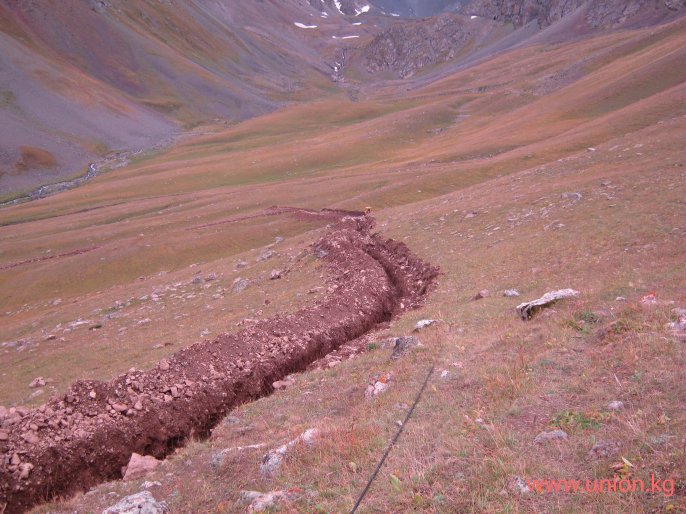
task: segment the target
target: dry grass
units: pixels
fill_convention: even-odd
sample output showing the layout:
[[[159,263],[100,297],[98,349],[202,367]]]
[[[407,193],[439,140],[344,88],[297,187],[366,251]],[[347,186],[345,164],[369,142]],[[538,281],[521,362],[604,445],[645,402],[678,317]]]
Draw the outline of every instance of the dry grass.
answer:
[[[683,21],[648,35],[646,31],[625,32],[547,49],[527,48],[469,69],[420,91],[402,106],[381,94],[347,110],[334,101],[290,108],[190,142],[97,180],[85,188],[2,212],[2,264],[97,243],[104,249],[59,262],[38,264],[0,275],[2,310],[10,337],[36,338],[61,318],[72,319],[171,282],[189,282],[197,268],[224,273],[221,286],[231,283],[235,259],[253,257],[278,234],[285,234],[284,255],[296,255],[317,234],[316,227],[285,220],[260,220],[196,230],[187,228],[259,211],[271,204],[355,208],[374,205],[381,232],[406,242],[415,252],[443,269],[439,287],[422,310],[394,321],[378,338],[409,333],[418,318],[436,318],[443,323],[420,334],[425,347],[400,360],[390,360],[390,348],[371,347],[368,353],[330,369],[297,375],[295,386],[235,410],[236,423],[222,423],[208,441],[196,442],[177,452],[152,478],[163,483],[152,492],[178,512],[235,512],[240,489],[301,488],[302,501],[281,507],[284,512],[348,512],[406,412],[432,362],[437,367],[426,392],[360,512],[677,512],[683,508],[686,487],[684,346],[664,328],[674,306],[686,307],[684,244],[686,215],[683,135],[686,131],[683,78],[676,69],[662,88],[651,79],[674,64],[657,57],[683,55]],[[232,313],[179,321],[175,316],[193,314],[207,302],[167,303],[153,312],[160,330],[149,334],[125,319],[113,321],[107,338],[88,342],[89,333],[49,352],[33,354],[59,365],[73,359],[69,380],[75,375],[83,347],[106,355],[124,325],[131,338],[109,367],[90,369],[93,377],[152,362],[166,351],[138,353],[136,344],[171,339],[190,343],[208,319],[215,319],[212,332],[238,319],[298,306],[291,298],[321,282],[319,271],[305,262],[288,284],[260,282],[253,295],[231,300]],[[624,456],[633,478],[674,478],[677,490],[672,498],[661,494],[520,494],[515,481],[542,478],[607,479]],[[275,448],[313,426],[324,434],[316,446],[297,449],[272,481],[259,477],[262,448],[230,452],[219,468],[209,465],[217,450],[259,443]],[[503,289],[517,288],[527,300],[563,286],[581,290],[581,297],[547,310],[530,322],[519,321],[513,310],[518,300],[501,297]],[[36,512],[94,512],[139,489],[139,482],[105,484],[87,496],[39,508]],[[577,80],[541,98],[530,94],[531,83],[574,63],[580,53],[601,52]],[[22,368],[14,350],[7,350],[0,372],[17,384],[30,382],[36,369]],[[391,390],[371,402],[363,397],[368,378],[380,371],[394,372]],[[536,446],[534,436],[556,426],[568,431],[569,440]],[[619,88],[616,103],[602,103],[611,80],[630,70],[634,75]],[[617,454],[595,460],[587,452],[600,440],[616,442]],[[650,310],[639,299],[653,290],[661,303]],[[247,270],[257,280],[273,266],[270,261]],[[478,302],[470,299],[485,287],[492,295]],[[616,412],[607,409],[612,400],[622,400],[625,408]],[[470,115],[449,125],[445,113]],[[59,309],[50,303],[58,294],[64,300]],[[22,397],[18,389],[7,394],[8,400]],[[266,294],[276,301],[260,308]]]

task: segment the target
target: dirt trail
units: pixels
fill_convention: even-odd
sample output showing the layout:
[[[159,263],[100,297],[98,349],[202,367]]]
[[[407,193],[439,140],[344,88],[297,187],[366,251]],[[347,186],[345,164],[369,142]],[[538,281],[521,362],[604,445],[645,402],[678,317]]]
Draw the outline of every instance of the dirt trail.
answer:
[[[57,254],[38,257],[15,262],[0,266],[0,271],[14,268],[20,266],[28,264],[72,256],[83,254],[100,248],[102,247],[98,246],[91,246],[93,247],[84,248],[75,250],[68,252]]]
[[[288,214],[295,216],[301,219],[307,219],[335,221],[346,215],[357,216],[363,214],[358,211],[351,211],[331,209],[314,210],[292,207],[288,207],[272,206],[259,213],[250,215],[238,216],[215,222],[200,225],[188,228],[185,230],[196,230],[226,224],[239,222],[262,217],[274,216]]]
[[[163,458],[193,435],[205,436],[232,408],[272,392],[272,383],[290,373],[301,370],[346,342],[360,336],[396,315],[419,305],[434,284],[438,271],[412,254],[404,244],[372,233],[373,221],[369,216],[322,211],[336,220],[312,249],[327,262],[328,273],[326,298],[295,313],[264,320],[235,334],[224,334],[214,340],[195,344],[160,362],[156,368],[148,371],[132,370],[108,382],[79,381],[65,394],[36,409],[13,411],[2,423],[0,430],[0,512],[22,512],[48,499],[85,490],[105,480],[120,478],[132,452]],[[295,215],[313,215],[312,211],[292,210]]]

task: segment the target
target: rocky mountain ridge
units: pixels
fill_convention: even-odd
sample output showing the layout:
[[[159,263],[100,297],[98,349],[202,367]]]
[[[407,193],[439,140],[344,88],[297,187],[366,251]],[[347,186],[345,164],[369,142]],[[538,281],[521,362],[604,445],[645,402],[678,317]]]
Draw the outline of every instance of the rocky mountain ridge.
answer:
[[[463,14],[482,16],[509,23],[519,26],[535,21],[540,28],[546,27],[582,8],[586,8],[585,20],[592,28],[609,28],[615,25],[624,23],[634,18],[643,15],[644,19],[652,18],[656,16],[667,16],[672,13],[682,10],[686,4],[683,0],[611,0],[607,1],[595,0],[552,0],[548,1],[534,0],[470,0],[460,9]]]

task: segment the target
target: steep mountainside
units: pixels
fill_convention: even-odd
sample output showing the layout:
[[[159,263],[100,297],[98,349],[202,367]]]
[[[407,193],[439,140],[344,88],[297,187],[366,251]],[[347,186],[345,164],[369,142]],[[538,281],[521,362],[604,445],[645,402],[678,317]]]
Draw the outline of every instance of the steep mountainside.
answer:
[[[133,154],[168,143],[177,134],[202,124],[234,123],[275,110],[284,105],[327,95],[335,88],[332,79],[356,97],[358,89],[374,91],[388,78],[409,78],[419,72],[450,62],[447,73],[466,59],[499,53],[541,32],[552,33],[559,41],[607,28],[648,25],[667,20],[686,11],[683,0],[631,0],[627,1],[533,0],[429,0],[246,0],[239,3],[226,0],[7,0],[0,4],[0,175],[0,203],[26,194],[39,186],[126,164]],[[418,20],[408,18],[458,10]],[[555,25],[562,18],[572,21]]]
[[[310,97],[330,85],[327,47],[335,42],[327,32],[351,25],[339,13],[323,19],[319,10],[301,1],[264,2],[256,0],[237,3],[215,0],[186,1],[62,0],[11,0],[0,4],[0,118],[3,128],[0,134],[0,197],[69,175],[82,173],[88,161],[113,151],[147,147],[184,128],[215,119],[238,121],[273,110],[286,102]],[[319,31],[303,28],[317,24]]]
[[[467,16],[446,14],[424,20],[413,20],[401,22],[393,25],[375,37],[363,50],[364,68],[371,73],[390,71],[402,78],[408,78],[424,67],[453,60],[486,41],[498,29],[499,23],[483,18],[473,20]]]
[[[358,68],[369,74],[407,78],[424,69],[450,62],[457,64],[469,58],[491,56],[517,45],[554,41],[559,42],[596,33],[600,30],[646,26],[667,21],[686,12],[684,0],[661,0],[657,2],[648,0],[612,1],[608,2],[576,0],[553,0],[547,3],[536,0],[472,0],[458,7],[459,14],[446,14],[420,20],[400,20],[383,30],[367,43],[359,47],[350,59]],[[389,5],[407,5],[401,2],[388,2]]]
[[[685,4],[684,0],[568,0],[552,0],[545,2],[538,0],[470,0],[463,6],[462,11],[466,14],[490,17],[495,20],[510,22],[518,26],[524,25],[532,21],[536,21],[539,27],[545,27],[585,6],[587,10],[585,20],[592,28],[606,28],[629,21],[637,25],[646,25],[668,17],[672,13],[683,9]]]
[[[371,3],[382,10],[391,13],[396,13],[402,16],[409,17],[423,17],[432,16],[444,12],[457,11],[466,0],[372,0]]]

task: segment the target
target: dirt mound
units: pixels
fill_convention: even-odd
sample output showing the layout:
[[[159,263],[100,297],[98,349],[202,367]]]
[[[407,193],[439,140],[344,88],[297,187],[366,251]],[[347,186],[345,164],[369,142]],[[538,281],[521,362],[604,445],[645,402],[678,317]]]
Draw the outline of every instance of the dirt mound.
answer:
[[[86,489],[104,480],[119,478],[133,452],[163,458],[192,435],[205,435],[235,406],[272,393],[272,383],[293,372],[301,370],[347,341],[358,337],[395,315],[420,304],[435,281],[437,269],[421,261],[403,244],[372,233],[373,219],[362,215],[351,216],[339,211],[320,211],[320,215],[333,217],[337,220],[312,249],[326,261],[329,272],[326,298],[293,314],[266,319],[237,333],[196,344],[159,363],[156,369],[143,371],[133,369],[109,382],[79,381],[66,394],[38,408],[13,412],[2,422],[0,442],[0,511],[21,512],[47,499]],[[316,211],[293,210],[294,215],[316,215]]]

